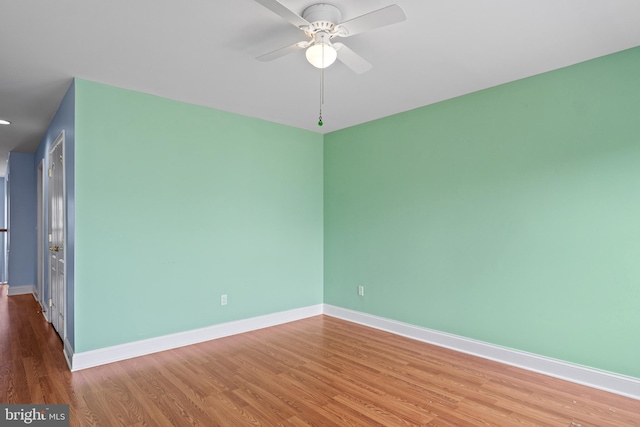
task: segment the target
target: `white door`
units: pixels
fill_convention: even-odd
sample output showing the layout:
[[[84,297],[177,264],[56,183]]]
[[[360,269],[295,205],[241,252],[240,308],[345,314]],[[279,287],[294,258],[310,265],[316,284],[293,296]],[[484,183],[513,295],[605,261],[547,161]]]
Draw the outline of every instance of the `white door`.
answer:
[[[60,133],[49,153],[49,168],[48,175],[49,191],[48,195],[49,209],[48,221],[49,225],[49,267],[50,271],[49,280],[50,297],[49,302],[50,309],[49,320],[60,336],[64,339],[65,323],[65,295],[66,291],[65,270],[65,210],[64,177],[64,149],[64,133]]]

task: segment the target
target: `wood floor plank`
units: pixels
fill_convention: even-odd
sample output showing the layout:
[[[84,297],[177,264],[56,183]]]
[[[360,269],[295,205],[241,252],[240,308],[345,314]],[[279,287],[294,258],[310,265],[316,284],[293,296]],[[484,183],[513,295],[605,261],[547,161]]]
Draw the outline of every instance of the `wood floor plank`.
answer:
[[[71,426],[121,426],[144,427],[169,426],[286,426],[297,427],[320,426],[483,426],[640,427],[640,401],[575,384],[325,316],[318,316],[273,327],[71,373],[63,356],[61,341],[44,318],[32,295],[8,296],[0,290],[0,403],[69,403]]]

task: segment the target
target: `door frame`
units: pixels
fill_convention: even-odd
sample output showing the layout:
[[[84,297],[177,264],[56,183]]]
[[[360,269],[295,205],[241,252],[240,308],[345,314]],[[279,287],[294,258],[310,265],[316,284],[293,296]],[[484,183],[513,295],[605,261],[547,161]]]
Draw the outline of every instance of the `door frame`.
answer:
[[[41,310],[45,318],[49,322],[44,291],[44,270],[46,263],[44,248],[46,239],[45,228],[45,211],[44,207],[46,202],[45,197],[45,180],[44,167],[45,159],[42,159],[38,165],[37,170],[37,248],[38,254],[36,294],[37,300],[41,306]]]
[[[60,287],[62,306],[58,308],[63,314],[62,324],[58,332],[64,343],[66,339],[67,311],[67,272],[66,263],[67,253],[66,249],[67,243],[67,211],[66,184],[66,160],[65,131],[62,130],[51,146],[48,152],[48,169],[51,170],[51,159],[54,151],[58,144],[62,144],[61,148],[62,154],[61,170],[62,176],[62,222],[63,226],[62,241],[63,267],[63,280]],[[48,180],[47,193],[48,214],[47,217],[47,235],[51,237],[51,228],[50,228],[52,212],[51,207],[51,184]],[[49,296],[48,302],[50,303],[54,297],[52,294],[52,283],[51,266],[49,262],[48,271],[48,282],[49,288],[48,292]],[[52,313],[49,313],[49,317],[48,321],[53,322]],[[45,238],[46,244],[50,246],[49,238]]]

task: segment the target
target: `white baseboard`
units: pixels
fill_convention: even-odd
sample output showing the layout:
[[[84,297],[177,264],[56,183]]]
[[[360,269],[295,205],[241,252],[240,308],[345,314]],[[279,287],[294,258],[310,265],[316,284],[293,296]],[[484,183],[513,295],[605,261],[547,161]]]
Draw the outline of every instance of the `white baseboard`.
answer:
[[[207,327],[149,339],[78,353],[70,353],[65,356],[70,359],[71,370],[76,371],[118,361],[185,346],[277,325],[322,314],[323,310],[323,304],[315,305],[256,317],[214,325]],[[65,353],[72,350],[65,347]]]
[[[64,341],[63,350],[63,354],[70,370],[72,370],[72,364],[73,350],[68,340],[65,337]]]
[[[9,296],[18,295],[30,294],[34,294],[35,295],[36,290],[35,285],[22,285],[20,286],[8,286],[8,290],[7,291]]]
[[[417,340],[510,365],[576,383],[640,400],[640,379],[612,373],[574,364],[559,360],[498,346],[492,344],[405,323],[356,311],[330,305],[324,304],[324,314]]]
[[[203,328],[75,354],[69,345],[65,341],[64,353],[71,370],[76,371],[140,356],[260,329],[323,314],[432,344],[554,377],[640,400],[640,379],[599,370],[521,351],[405,323],[382,317],[325,304],[320,304],[271,314],[214,325]]]
[[[43,315],[43,316],[48,323],[51,323],[51,321],[49,318],[48,311],[48,307],[47,307],[40,302],[38,300],[38,303],[41,308],[41,312]]]

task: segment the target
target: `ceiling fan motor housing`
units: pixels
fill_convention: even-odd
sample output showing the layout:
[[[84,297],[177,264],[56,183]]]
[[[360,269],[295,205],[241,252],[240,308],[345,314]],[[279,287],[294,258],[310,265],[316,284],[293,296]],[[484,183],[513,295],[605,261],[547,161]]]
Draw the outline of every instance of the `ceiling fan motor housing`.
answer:
[[[304,30],[311,36],[320,31],[325,32],[332,32],[336,25],[341,22],[341,13],[339,9],[332,5],[324,3],[316,4],[307,7],[301,16],[310,23],[312,24],[311,28]]]

